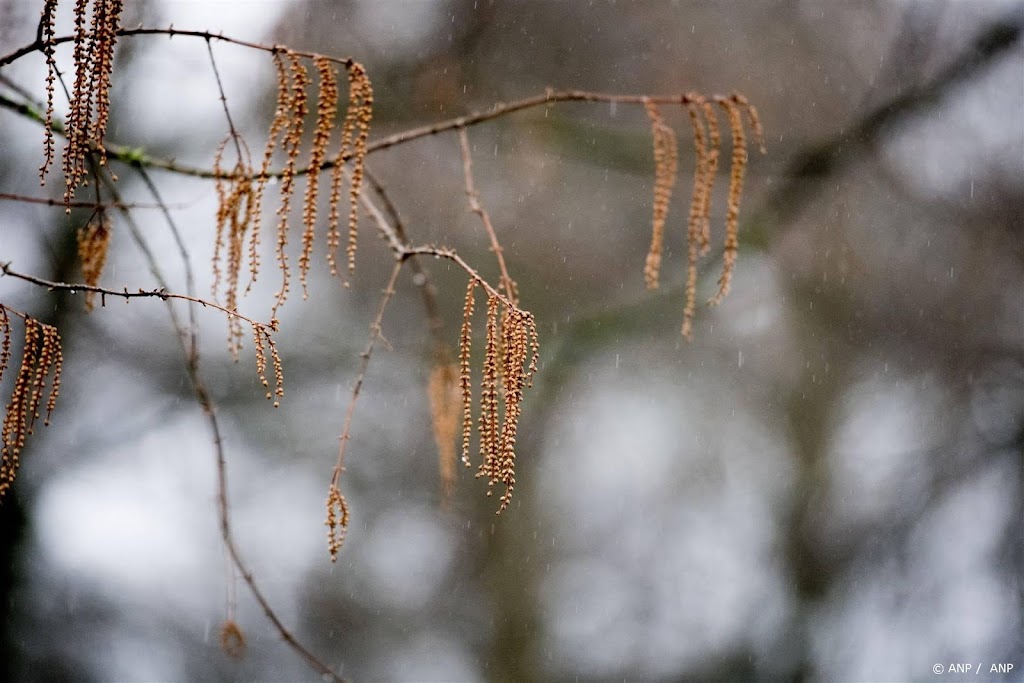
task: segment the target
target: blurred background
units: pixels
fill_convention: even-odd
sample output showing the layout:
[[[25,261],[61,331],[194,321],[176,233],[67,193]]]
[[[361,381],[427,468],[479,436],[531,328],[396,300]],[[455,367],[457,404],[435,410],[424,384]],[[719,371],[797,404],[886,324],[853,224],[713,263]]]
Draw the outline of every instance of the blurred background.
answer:
[[[989,0],[494,3],[483,0],[131,2],[121,23],[197,29],[358,59],[366,65],[377,95],[372,138],[557,88],[640,94],[743,92],[761,111],[769,154],[751,154],[733,293],[716,309],[699,308],[692,344],[681,340],[687,206],[693,167],[685,111],[662,108],[680,136],[680,175],[669,219],[662,289],[643,289],[654,177],[649,124],[641,106],[573,103],[532,109],[469,129],[478,186],[523,297],[540,324],[542,369],[523,406],[515,501],[499,518],[482,482],[462,470],[452,508],[443,510],[426,392],[431,343],[416,286],[405,272],[360,396],[343,481],[353,523],[337,564],[326,558],[323,506],[341,424],[390,257],[365,217],[353,288],[327,277],[319,244],[308,302],[295,295],[281,312],[286,398],[275,411],[256,380],[250,343],[237,365],[226,352],[223,316],[200,310],[203,373],[219,407],[228,459],[232,514],[243,555],[285,623],[326,662],[352,681],[699,680],[936,680],[933,664],[982,663],[970,680],[1024,680],[1024,47],[1024,3]],[[312,680],[317,677],[283,644],[240,582],[238,619],[250,646],[239,662],[218,648],[228,573],[216,520],[214,451],[166,311],[155,299],[113,303],[86,315],[80,298],[0,277],[0,301],[60,326],[66,375],[53,425],[30,438],[14,492],[0,505],[0,678],[11,680]],[[227,130],[203,41],[152,36],[119,41],[108,140],[206,168]],[[414,242],[452,245],[493,283],[499,276],[477,218],[467,212],[458,139],[451,132],[372,154],[367,164],[389,190]],[[79,283],[74,234],[89,213],[3,200],[0,259],[41,277]],[[262,150],[274,103],[273,68],[266,53],[213,44],[231,110],[253,151]],[[215,199],[210,182],[151,172],[186,239],[202,292],[210,291]],[[64,184],[57,171],[39,188],[42,127],[8,109],[0,109],[0,192],[60,198]],[[104,285],[115,289],[156,286],[117,216]],[[1,69],[0,93],[14,101],[44,98],[45,63],[37,52]],[[41,2],[0,1],[0,55],[34,40]],[[134,217],[178,291],[185,289],[181,262],[161,213],[139,208]],[[465,276],[441,262],[428,262],[452,345],[457,343]],[[277,279],[269,268],[242,311],[265,320]],[[154,201],[137,174],[120,167],[119,188],[128,200]],[[713,239],[722,240],[727,167],[717,183]],[[701,300],[713,293],[720,265],[711,258],[701,275]],[[61,2],[57,35],[71,32],[70,1]],[[1014,663],[1011,675],[989,673],[995,663]],[[70,67],[70,45],[62,46],[57,63]]]

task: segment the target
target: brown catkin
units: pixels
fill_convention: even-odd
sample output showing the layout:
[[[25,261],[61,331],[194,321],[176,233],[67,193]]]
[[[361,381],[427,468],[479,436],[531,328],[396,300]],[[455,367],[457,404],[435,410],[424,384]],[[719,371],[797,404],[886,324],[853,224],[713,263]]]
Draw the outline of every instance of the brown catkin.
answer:
[[[42,398],[46,390],[46,381],[56,357],[56,342],[55,335],[51,334],[52,327],[38,324],[41,340],[38,346],[38,354],[36,360],[35,374],[32,382],[27,419],[27,433],[32,435],[36,421],[41,417]]]
[[[740,107],[732,99],[718,97],[717,102],[726,113],[729,121],[732,138],[732,160],[727,204],[726,227],[722,272],[720,276],[718,293],[709,300],[708,305],[718,305],[729,291],[738,251],[739,214],[747,157],[747,148]]]
[[[733,93],[731,99],[744,110],[748,118],[749,123],[754,140],[762,154],[766,154],[767,150],[765,142],[763,129],[757,109],[746,97],[739,93]]]
[[[317,111],[317,120],[312,147],[303,210],[303,218],[304,230],[302,238],[302,251],[299,262],[300,278],[304,299],[308,297],[307,280],[314,240],[320,172],[326,158],[327,149],[337,113],[338,86],[333,63],[325,57],[318,57],[313,61],[318,74],[319,85]]]
[[[21,363],[10,400],[6,407],[0,438],[0,500],[13,485],[20,463],[20,453],[24,447],[27,435],[32,433],[33,423],[40,415],[40,405],[46,389],[46,378],[52,372],[53,378],[47,403],[47,423],[54,407],[59,389],[62,357],[59,335],[56,329],[25,315],[25,337]],[[4,365],[10,354],[9,321],[5,310],[0,326],[4,329],[3,357],[0,361],[0,365]]]
[[[345,537],[350,518],[349,508],[346,500],[336,483],[332,482],[330,486],[326,505],[327,513],[325,524],[328,528],[328,547],[331,561],[335,562]]]
[[[487,303],[486,332],[486,340],[483,371],[481,383],[481,404],[479,422],[481,464],[477,473],[477,477],[487,477],[490,482],[488,493],[496,478],[499,442],[498,378],[499,368],[499,359],[498,318],[500,301],[497,296],[489,293]]]
[[[648,289],[658,288],[663,248],[664,229],[676,176],[678,161],[678,152],[676,136],[671,127],[666,124],[656,104],[645,100],[644,105],[651,122],[655,165],[655,180],[652,225],[652,239],[644,270],[645,283]]]
[[[94,146],[96,150],[99,165],[105,165],[104,138],[109,117],[111,79],[118,26],[123,5],[121,0],[93,0],[91,17],[88,22],[89,0],[77,0],[74,10],[74,41],[73,56],[75,76],[66,127],[67,137],[63,164],[67,187],[64,195],[66,211],[70,212],[70,203],[78,187],[85,183],[86,161]]]
[[[57,69],[54,54],[54,48],[52,41],[55,36],[55,13],[57,5],[57,0],[45,0],[40,25],[43,50],[47,65],[46,90],[46,109],[44,123],[44,161],[40,169],[40,183],[45,185],[45,179],[53,160],[55,146],[52,126],[54,107],[54,94]]]
[[[251,228],[254,232],[258,232],[258,225],[254,225],[253,207],[254,197],[254,186],[247,147],[242,139],[229,135],[220,144],[214,156],[215,188],[218,199],[213,260],[213,293],[215,297],[223,284],[225,308],[238,311],[240,278],[244,255],[246,231]],[[241,320],[234,316],[228,316],[228,345],[231,353],[237,360],[244,334]],[[225,148],[233,139],[236,144],[236,152],[243,155],[237,160],[230,178],[222,178],[222,159]],[[250,261],[250,284],[256,275],[254,268],[259,265]]]
[[[94,287],[98,286],[105,264],[109,250],[111,235],[111,226],[109,218],[105,211],[99,210],[86,225],[79,229],[77,236],[78,253],[80,258],[83,277],[85,284]],[[85,290],[84,302],[86,311],[91,311],[94,307],[96,292]]]
[[[310,81],[305,68],[299,56],[288,50],[290,82],[287,104],[287,123],[283,133],[282,146],[286,154],[286,159],[281,178],[280,191],[281,202],[277,211],[278,218],[277,235],[277,252],[278,263],[282,276],[282,284],[272,308],[271,316],[276,316],[277,310],[286,300],[290,291],[290,268],[287,256],[288,230],[292,196],[294,189],[295,173],[301,145],[307,97],[306,89]]]
[[[276,342],[271,337],[269,331],[264,328],[264,337],[270,351],[275,381],[274,396],[274,401],[273,406],[276,408],[280,406],[280,399],[284,397],[284,387],[283,364],[276,346]]]
[[[44,426],[49,426],[52,414],[56,406],[56,402],[59,395],[63,365],[63,354],[59,334],[56,328],[51,326],[45,326],[45,333],[52,337],[54,349],[52,365],[53,371],[53,376],[47,401],[46,408],[46,417],[44,421]]]
[[[477,282],[474,278],[470,278],[467,288],[463,309],[463,321],[461,329],[459,346],[460,386],[462,395],[463,411],[462,442],[462,453],[461,460],[465,467],[471,467],[469,453],[473,419],[472,414],[471,353],[472,331],[472,318],[474,310],[474,295]]]
[[[91,34],[87,26],[88,0],[76,0],[74,11],[74,32],[73,59],[75,76],[66,124],[67,141],[63,159],[63,167],[67,188],[65,192],[66,211],[70,213],[69,203],[81,182],[84,171],[84,157],[87,146],[85,139],[88,131],[88,118],[91,114],[91,101],[88,83],[93,53],[89,43]]]
[[[350,203],[348,225],[348,268],[350,275],[354,272],[358,232],[358,200],[362,183],[366,153],[366,145],[368,140],[372,115],[373,94],[372,87],[364,67],[357,62],[352,62],[349,68],[350,86],[350,108],[355,108],[355,139],[353,143],[352,169],[350,183]]]
[[[450,364],[436,365],[431,371],[429,380],[428,393],[433,430],[439,458],[439,469],[442,487],[442,499],[446,505],[449,502],[455,488],[456,464],[456,455],[455,442],[460,420],[460,390],[456,380],[460,366]]]
[[[266,399],[274,401],[273,405],[276,409],[280,404],[280,400],[284,395],[283,364],[274,340],[271,335],[271,330],[277,327],[255,324],[253,328],[253,335],[255,351],[257,375],[266,392]],[[276,386],[272,390],[266,372],[268,363],[267,354],[268,349]]]
[[[696,161],[693,185],[693,190],[687,225],[687,274],[685,292],[685,305],[681,333],[687,339],[692,339],[692,324],[696,306],[697,267],[703,231],[704,215],[704,208],[708,200],[711,179],[707,178],[709,152],[706,132],[702,119],[703,97],[695,93],[688,93],[683,100],[692,129]]]
[[[331,275],[338,275],[337,250],[340,243],[340,207],[343,170],[346,161],[352,161],[349,190],[348,240],[347,247],[348,269],[350,276],[354,270],[358,233],[358,203],[364,171],[366,148],[372,117],[373,94],[371,84],[364,67],[357,62],[352,61],[346,66],[349,85],[348,105],[341,129],[340,145],[332,175],[329,201],[328,242],[327,258]]]
[[[249,255],[251,279],[246,291],[256,280],[260,265],[259,246],[260,242],[263,198],[270,175],[270,168],[279,138],[289,123],[289,104],[290,94],[288,74],[282,56],[283,48],[274,51],[272,57],[276,75],[277,94],[275,112],[268,130],[267,140],[260,168],[252,194],[252,214],[255,225],[250,237]]]
[[[533,314],[519,308],[474,275],[468,280],[463,309],[463,321],[460,333],[458,375],[462,401],[462,463],[470,467],[469,452],[473,426],[471,364],[472,321],[475,289],[481,283],[487,291],[486,338],[481,375],[480,412],[477,420],[481,460],[475,477],[488,479],[487,496],[493,495],[494,486],[504,484],[498,514],[510,504],[515,485],[515,449],[524,390],[532,386],[532,380],[538,369],[540,343]],[[452,433],[456,429],[457,414],[450,415]],[[438,382],[440,368],[435,368],[432,383]],[[504,399],[504,406],[499,406],[499,396]],[[456,368],[452,365],[452,379]],[[453,394],[452,405],[457,400]],[[432,396],[438,389],[432,388]]]
[[[242,657],[246,648],[246,640],[244,634],[237,622],[232,619],[228,619],[222,624],[220,632],[220,642],[222,650],[230,657],[234,659],[238,659]]]
[[[11,334],[9,317],[6,308],[0,305],[0,339],[0,369],[0,379],[1,381],[8,366],[11,354]]]
[[[225,138],[216,148],[213,160],[214,187],[217,198],[217,205],[215,225],[215,241],[212,259],[212,269],[213,281],[211,287],[211,293],[216,299],[224,276],[221,270],[220,264],[225,241],[225,229],[227,221],[223,217],[230,211],[227,207],[228,199],[228,181],[221,177],[223,172],[222,165],[223,153],[230,138]]]
[[[713,103],[705,99],[701,102],[708,133],[708,147],[706,160],[705,181],[705,188],[703,194],[703,200],[700,242],[700,256],[706,255],[710,249],[710,218],[714,187],[717,176],[721,142],[721,135],[716,112]]]
[[[264,336],[262,328],[258,326],[253,326],[253,333],[257,375],[262,385],[266,391],[266,397],[269,401],[272,397],[269,382],[266,377],[266,365],[267,367],[266,352],[264,346]]]
[[[503,363],[505,383],[505,396],[504,419],[501,431],[499,456],[492,475],[505,486],[498,513],[504,510],[510,504],[515,484],[515,447],[524,386],[527,379],[526,359],[531,347],[536,345],[531,341],[531,331],[535,332],[532,315],[517,309],[507,309],[502,332],[505,338]]]
[[[102,8],[102,17],[98,27],[99,34],[97,62],[95,66],[94,81],[96,92],[96,114],[93,131],[91,138],[98,148],[99,164],[106,164],[105,150],[103,140],[109,119],[111,77],[113,68],[114,52],[123,0],[97,0],[97,6]]]

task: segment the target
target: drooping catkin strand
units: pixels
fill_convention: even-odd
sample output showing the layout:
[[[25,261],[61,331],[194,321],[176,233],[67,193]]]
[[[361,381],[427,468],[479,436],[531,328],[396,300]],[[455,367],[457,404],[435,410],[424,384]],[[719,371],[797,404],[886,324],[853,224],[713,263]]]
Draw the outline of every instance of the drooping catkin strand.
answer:
[[[283,364],[275,342],[271,337],[268,331],[264,327],[264,333],[267,344],[270,350],[275,380],[274,399],[274,408],[279,407],[280,401],[284,396]]]
[[[94,0],[90,21],[86,21],[89,10],[89,0],[77,0],[74,11],[74,41],[73,56],[75,76],[66,128],[67,136],[63,165],[67,186],[65,193],[66,210],[70,212],[70,203],[78,187],[83,184],[86,171],[86,159],[94,145],[98,151],[97,158],[100,165],[105,164],[103,140],[109,118],[111,76],[113,67],[113,57],[123,0]]]
[[[721,144],[721,135],[715,108],[712,102],[702,98],[701,105],[707,126],[708,140],[702,210],[699,256],[705,256],[710,249],[710,218],[714,187],[717,176]]]
[[[56,328],[52,326],[44,326],[45,334],[52,338],[53,349],[54,347],[52,364],[53,374],[51,384],[46,406],[46,416],[44,422],[44,427],[50,424],[52,413],[56,406],[56,401],[59,395],[63,365],[63,357],[62,348],[59,335]]]
[[[450,500],[455,487],[456,465],[456,457],[455,442],[460,420],[460,389],[456,382],[459,366],[448,364],[435,366],[431,371],[428,390],[433,430],[439,458],[439,469],[442,487],[442,500],[447,504]]]
[[[55,36],[55,13],[57,5],[57,0],[45,0],[40,23],[43,52],[47,65],[46,90],[46,109],[44,123],[44,160],[40,170],[40,183],[45,185],[45,179],[53,160],[55,147],[52,125],[54,106],[54,91],[57,71],[52,41]]]
[[[99,38],[96,47],[98,53],[94,67],[94,86],[96,90],[96,112],[91,138],[99,150],[98,159],[100,165],[104,165],[106,161],[103,141],[109,118],[111,76],[113,69],[114,51],[122,6],[122,0],[97,0],[97,6],[102,8],[102,16],[97,27]]]
[[[5,371],[8,366],[11,354],[11,347],[10,324],[9,317],[5,308],[0,307],[0,337],[3,337],[0,341],[0,380],[2,380]]]
[[[74,29],[73,60],[75,76],[66,124],[67,138],[63,159],[63,167],[66,183],[65,197],[66,211],[70,213],[69,203],[75,191],[80,184],[85,170],[84,158],[87,148],[86,136],[88,131],[88,119],[91,115],[91,98],[89,86],[89,74],[94,54],[90,44],[91,34],[87,26],[88,0],[76,0],[74,11]]]
[[[42,399],[46,389],[46,380],[56,362],[56,354],[59,348],[59,341],[53,327],[40,324],[41,342],[38,347],[38,356],[36,362],[35,376],[32,382],[31,396],[29,400],[30,412],[27,428],[28,434],[32,434],[36,420],[40,418],[41,413]]]
[[[504,419],[502,426],[497,461],[492,469],[492,483],[499,482],[505,486],[498,513],[504,510],[511,503],[515,482],[515,448],[524,387],[537,363],[534,358],[528,369],[526,360],[531,347],[536,358],[536,330],[532,314],[520,310],[507,308],[503,324],[504,347],[503,372],[505,391]]]
[[[723,268],[719,280],[718,292],[709,300],[708,305],[717,305],[727,294],[730,288],[738,251],[739,211],[747,159],[747,146],[743,125],[741,108],[732,100],[727,98],[717,98],[717,102],[727,114],[732,138],[732,157],[727,205],[725,245],[723,255]]]
[[[327,513],[325,524],[328,528],[328,548],[332,563],[336,560],[345,537],[350,518],[349,508],[346,499],[336,484],[332,482],[330,486],[326,505]]]
[[[266,396],[268,400],[272,398],[269,383],[266,377],[266,367],[267,365],[265,349],[263,345],[263,337],[261,330],[258,326],[253,326],[253,338],[254,344],[257,374],[263,387],[267,392]]]
[[[687,272],[684,315],[681,331],[686,340],[692,338],[692,324],[696,306],[697,265],[706,218],[704,214],[705,207],[709,202],[708,196],[713,179],[707,176],[709,152],[707,137],[702,119],[704,99],[700,94],[688,93],[683,100],[692,129],[696,160],[692,196],[687,225]]]
[[[288,224],[291,207],[291,200],[294,189],[295,173],[301,145],[304,120],[307,110],[307,96],[306,89],[310,81],[304,65],[298,55],[290,51],[287,53],[291,78],[287,104],[287,122],[283,133],[282,146],[285,151],[286,159],[281,178],[280,190],[281,202],[277,211],[278,218],[277,235],[277,257],[282,276],[282,283],[271,312],[272,317],[276,317],[277,310],[286,300],[290,291],[290,268],[286,252],[288,240]]]
[[[488,479],[487,496],[492,495],[495,485],[503,484],[505,488],[498,511],[503,511],[510,503],[515,484],[515,449],[524,390],[530,388],[539,363],[539,339],[533,314],[519,308],[472,275],[467,285],[459,344],[459,378],[462,400],[462,463],[470,467],[469,451],[473,425],[473,416],[470,355],[475,288],[481,284],[487,291],[486,338],[481,376],[480,411],[477,421],[481,460],[475,477]],[[504,407],[499,407],[499,395],[504,399]],[[453,416],[452,429],[457,418]]]
[[[479,426],[481,463],[476,476],[489,478],[488,496],[496,479],[499,442],[499,420],[498,387],[499,360],[498,319],[500,299],[489,293],[487,303],[486,332],[486,342],[481,387]]]
[[[77,244],[84,282],[93,287],[98,286],[108,254],[112,230],[110,221],[105,211],[100,210],[96,212],[90,221],[77,232]],[[84,303],[86,311],[91,311],[94,307],[96,292],[87,290],[85,294]]]
[[[503,484],[505,488],[497,513],[502,512],[510,504],[515,484],[515,448],[524,389],[532,384],[532,377],[536,370],[539,344],[533,315],[500,301],[492,295],[488,301],[488,340],[484,364],[480,423],[482,460],[476,476],[488,478],[488,495],[492,494],[494,485]],[[502,420],[499,428],[497,387],[499,372],[502,379],[504,402]],[[503,309],[500,326],[497,321],[500,302]],[[500,341],[491,336],[501,336]],[[532,354],[529,364],[526,359]]]
[[[317,120],[311,152],[303,210],[303,218],[304,230],[302,238],[302,251],[299,262],[300,278],[304,299],[308,297],[307,280],[314,240],[320,172],[326,158],[327,149],[337,113],[338,86],[333,63],[326,58],[318,57],[313,61],[318,74],[319,85],[317,109]]]
[[[354,60],[347,67],[349,86],[348,106],[342,126],[340,146],[332,176],[329,204],[328,250],[327,255],[331,275],[338,275],[337,260],[337,249],[340,242],[340,211],[341,185],[345,159],[351,159],[352,166],[349,189],[348,239],[347,247],[348,269],[350,275],[354,272],[358,233],[358,200],[363,179],[366,148],[372,117],[373,95],[372,86],[363,66]]]
[[[253,326],[253,330],[257,375],[266,392],[266,399],[274,401],[273,405],[276,409],[280,404],[280,398],[284,397],[283,380],[283,365],[275,342],[270,334],[271,330],[266,325],[258,324]],[[268,348],[270,353],[270,359],[273,369],[275,385],[272,391],[266,375]]]
[[[263,198],[270,175],[270,168],[279,138],[289,124],[290,106],[290,93],[288,73],[282,57],[283,49],[273,52],[272,58],[275,69],[277,89],[275,112],[269,128],[260,169],[252,194],[252,214],[255,225],[250,237],[249,250],[250,271],[251,277],[246,292],[256,280],[260,266],[259,247],[260,242]]]
[[[740,93],[736,92],[731,95],[731,99],[745,111],[755,143],[758,145],[759,151],[763,154],[767,153],[762,125],[756,107],[750,103],[748,99]]]
[[[223,284],[225,307],[230,310],[237,311],[239,300],[238,290],[244,251],[245,238],[247,230],[258,231],[258,225],[254,225],[253,207],[254,191],[248,148],[241,139],[236,139],[236,154],[239,150],[243,156],[236,160],[232,179],[221,178],[222,158],[226,146],[234,138],[230,135],[222,141],[215,154],[214,170],[217,175],[215,186],[218,202],[216,217],[215,244],[213,258],[213,293],[215,297]],[[237,359],[244,334],[241,320],[234,316],[228,316],[228,345],[232,356]],[[250,278],[255,279],[254,264],[250,261]]]
[[[13,484],[20,464],[20,455],[28,435],[32,433],[34,423],[39,417],[42,398],[46,391],[47,377],[53,375],[46,404],[47,416],[45,424],[49,424],[49,418],[58,396],[63,359],[59,335],[56,329],[25,315],[25,338],[21,364],[5,414],[2,427],[0,455],[0,500]],[[4,311],[4,350],[0,365],[4,365],[10,354],[9,322]]]
[[[463,321],[460,334],[459,350],[460,384],[463,408],[462,443],[462,462],[466,468],[471,466],[469,454],[473,420],[472,403],[471,367],[472,317],[474,310],[474,295],[477,282],[474,278],[469,278],[463,309]]]
[[[363,179],[366,150],[372,116],[373,93],[372,88],[364,67],[356,62],[352,62],[349,68],[349,75],[351,84],[350,107],[354,107],[356,112],[356,133],[353,145],[353,157],[350,184],[350,206],[348,224],[348,268],[350,275],[354,272],[357,244],[358,200]]]
[[[645,282],[648,289],[654,289],[658,287],[663,248],[664,228],[676,176],[678,160],[677,140],[673,129],[666,124],[656,104],[645,100],[644,105],[651,122],[655,165],[655,183],[653,208],[651,245],[646,259],[644,272]]]
[[[230,657],[234,659],[238,659],[242,657],[246,648],[246,640],[243,632],[237,622],[232,619],[228,619],[222,624],[220,632],[220,642],[222,650]]]

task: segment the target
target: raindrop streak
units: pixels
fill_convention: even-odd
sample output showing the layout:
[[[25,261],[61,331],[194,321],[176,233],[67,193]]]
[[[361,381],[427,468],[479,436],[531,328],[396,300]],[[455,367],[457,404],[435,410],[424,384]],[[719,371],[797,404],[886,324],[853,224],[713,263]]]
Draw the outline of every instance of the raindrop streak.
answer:
[[[742,368],[743,364],[743,355],[742,351],[738,351],[738,368]]]

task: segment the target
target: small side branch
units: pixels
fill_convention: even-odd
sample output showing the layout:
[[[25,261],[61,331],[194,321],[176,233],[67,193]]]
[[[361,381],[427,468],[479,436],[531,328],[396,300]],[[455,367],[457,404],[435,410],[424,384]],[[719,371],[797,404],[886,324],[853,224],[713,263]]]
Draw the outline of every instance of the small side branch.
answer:
[[[340,491],[340,477],[344,469],[344,460],[356,403],[360,394],[372,354],[378,340],[382,340],[382,320],[388,305],[395,292],[395,286],[404,261],[399,259],[394,265],[381,297],[375,317],[370,326],[368,343],[360,355],[361,362],[352,391],[352,395],[345,415],[342,432],[339,438],[339,447],[337,461],[332,474],[327,503],[328,548],[332,562],[336,561],[347,529],[349,515],[346,501]]]
[[[467,132],[465,127],[460,127],[458,131],[465,180],[466,192],[470,209],[479,216],[489,240],[491,249],[495,254],[500,269],[501,287],[512,301],[518,301],[516,284],[509,275],[503,253],[503,249],[499,242],[489,215],[480,202],[473,175],[471,150]]]

